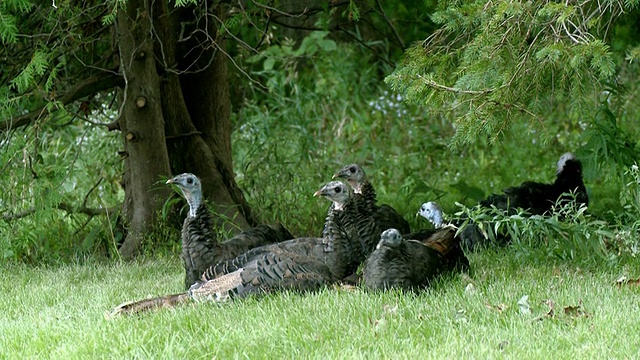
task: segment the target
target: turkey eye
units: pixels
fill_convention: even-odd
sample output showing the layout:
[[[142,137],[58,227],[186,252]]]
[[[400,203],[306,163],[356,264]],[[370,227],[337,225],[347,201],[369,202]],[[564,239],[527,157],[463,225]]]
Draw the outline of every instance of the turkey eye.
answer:
[[[192,178],[188,178],[187,181],[188,184],[192,184],[193,183],[193,179]]]
[[[348,170],[352,173],[355,173],[356,171],[357,170],[353,167],[352,167]]]
[[[341,192],[341,188],[340,187],[336,187],[335,190],[336,193],[340,193]]]

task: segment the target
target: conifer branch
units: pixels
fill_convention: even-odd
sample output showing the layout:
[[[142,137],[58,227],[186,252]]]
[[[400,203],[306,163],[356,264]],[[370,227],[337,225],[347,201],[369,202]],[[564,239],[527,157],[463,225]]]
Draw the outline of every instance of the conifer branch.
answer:
[[[467,90],[450,87],[438,83],[419,74],[415,76],[424,82],[428,86],[434,89],[439,90],[461,94],[472,95],[484,95],[489,94],[503,88],[507,85],[503,85],[497,88],[493,88],[480,90]]]

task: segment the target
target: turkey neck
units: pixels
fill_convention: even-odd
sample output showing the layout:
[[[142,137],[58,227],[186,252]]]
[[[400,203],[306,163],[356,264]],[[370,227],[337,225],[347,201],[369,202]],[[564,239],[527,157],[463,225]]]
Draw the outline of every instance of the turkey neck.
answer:
[[[442,213],[440,213],[436,212],[431,220],[431,221],[436,229],[442,229],[444,226],[443,222],[443,218]]]
[[[582,177],[582,166],[580,162],[576,160],[567,160],[561,172],[558,174],[554,183],[554,186],[559,187],[561,192],[568,191],[586,191]]]
[[[190,206],[189,217],[196,217],[198,211],[201,206],[202,202],[202,193],[200,189],[192,191],[184,191],[183,189],[183,194],[189,205]]]
[[[358,264],[363,260],[358,242],[356,226],[353,218],[355,203],[352,197],[338,209],[333,209],[328,213],[323,232],[323,241],[325,256],[325,261],[329,266],[333,274],[338,278],[342,278],[356,271]]]
[[[376,192],[372,184],[365,178],[361,184],[359,184],[360,192],[364,200],[364,204],[367,209],[371,214],[377,210],[377,197]]]
[[[358,212],[356,220],[358,237],[362,255],[365,258],[375,250],[380,238],[381,231],[370,213]]]
[[[208,209],[204,204],[200,204],[196,212],[196,216],[188,216],[184,221],[182,232],[182,255],[185,266],[186,277],[185,278],[185,285],[187,288],[199,279],[205,269],[210,265],[208,262],[220,253],[216,236],[214,230],[213,219]]]

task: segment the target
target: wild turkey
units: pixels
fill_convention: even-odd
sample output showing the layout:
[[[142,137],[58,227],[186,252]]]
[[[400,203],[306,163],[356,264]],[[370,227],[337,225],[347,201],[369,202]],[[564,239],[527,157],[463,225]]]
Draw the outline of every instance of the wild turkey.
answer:
[[[518,186],[505,189],[502,194],[493,194],[481,201],[478,206],[489,208],[493,206],[510,214],[515,213],[515,209],[522,208],[534,215],[543,215],[551,211],[555,203],[566,204],[574,199],[568,193],[573,193],[577,207],[581,204],[588,205],[588,197],[582,176],[582,163],[571,153],[565,153],[558,160],[555,181],[551,184],[527,181]],[[487,243],[487,239],[476,223],[470,223],[462,229],[461,236],[466,248],[470,250],[475,249],[478,245]],[[496,238],[497,245],[507,245],[511,240],[507,233],[497,233]],[[493,227],[490,222],[486,227]]]
[[[549,212],[560,198],[561,203],[570,201],[572,198],[566,193],[574,192],[577,205],[583,204],[588,205],[588,197],[582,176],[582,163],[571,153],[565,153],[560,158],[557,164],[556,178],[554,182],[550,184],[529,181],[525,182],[518,186],[505,189],[502,194],[492,194],[486,199],[480,202],[480,206],[489,207],[494,206],[499,209],[510,211],[517,208],[526,209],[529,213],[539,215]]]
[[[444,268],[447,270],[456,270],[469,271],[469,262],[463,251],[462,245],[465,239],[463,235],[467,235],[464,230],[457,236],[458,228],[452,224],[448,224],[444,222],[444,215],[439,205],[434,202],[428,202],[421,205],[418,214],[430,221],[434,225],[435,229],[432,235],[424,239],[417,239],[423,243],[438,250],[443,256],[444,260]]]
[[[282,226],[261,225],[248,229],[237,235],[223,242],[218,242],[214,227],[214,222],[210,211],[203,201],[201,183],[197,176],[189,173],[183,173],[167,181],[166,184],[174,184],[178,186],[190,207],[189,213],[183,224],[182,235],[182,254],[185,270],[185,285],[187,289],[200,278],[206,269],[213,265],[233,258],[253,248],[266,244],[275,243],[293,238],[289,231]]]
[[[337,277],[341,278],[348,275],[356,270],[358,265],[365,257],[362,248],[360,229],[362,222],[357,211],[357,204],[353,194],[346,185],[338,181],[332,181],[316,192],[313,196],[323,196],[331,200],[332,204],[328,212],[323,231],[323,238],[304,237],[294,239],[275,244],[266,245],[252,249],[230,260],[215,265],[206,270],[203,276],[203,280],[207,281],[233,272],[260,258],[266,254],[286,255],[293,254],[315,259],[330,266],[331,270]]]
[[[359,251],[361,246],[359,240],[350,238],[347,233],[353,233],[355,226],[353,218],[354,199],[348,187],[342,183],[337,181],[329,183],[316,193],[333,201],[334,205],[328,215],[323,238],[300,238],[256,248],[230,261],[216,265],[204,272],[202,283],[195,284],[188,292],[123,304],[116,308],[110,315],[131,314],[158,307],[172,307],[193,298],[220,301],[230,297],[242,297],[253,294],[260,294],[280,289],[287,289],[307,291],[317,289],[325,285],[337,282],[344,276],[354,271],[362,259]]]
[[[384,204],[380,206],[377,205],[377,196],[372,184],[368,180],[364,171],[358,164],[351,164],[345,166],[332,177],[338,177],[346,180],[353,189],[355,193],[361,195],[364,201],[364,204],[371,213],[378,226],[381,230],[392,228],[398,229],[402,234],[406,234],[410,233],[410,226],[407,220],[402,217],[395,209],[388,205]]]
[[[397,229],[392,228],[384,231],[375,251],[366,259],[363,275],[365,286],[371,289],[382,290],[391,288],[416,289],[428,286],[437,276],[450,269],[453,262],[447,258],[456,252],[450,251],[448,247],[453,246],[459,246],[455,238],[447,228],[435,233],[432,239],[423,243],[415,240],[404,239]]]

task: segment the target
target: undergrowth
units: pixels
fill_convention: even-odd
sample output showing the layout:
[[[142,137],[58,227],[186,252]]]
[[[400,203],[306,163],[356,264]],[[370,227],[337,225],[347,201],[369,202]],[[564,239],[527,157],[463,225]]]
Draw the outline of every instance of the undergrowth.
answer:
[[[497,141],[484,137],[453,150],[449,145],[456,128],[428,104],[412,105],[383,85],[382,78],[393,70],[377,62],[359,45],[339,44],[322,32],[308,38],[304,49],[285,41],[268,52],[237,60],[263,87],[253,85],[242,74],[234,78],[245,92],[244,100],[234,105],[232,143],[236,179],[258,219],[266,223],[281,222],[297,236],[318,235],[323,224],[328,203],[312,196],[343,165],[354,162],[361,164],[377,190],[379,202],[393,205],[417,230],[427,225],[414,214],[422,202],[437,200],[449,214],[458,211],[456,202],[471,207],[488,195],[527,180],[553,182],[557,158],[566,151],[575,152],[585,165],[585,178],[590,200],[588,212],[594,216],[569,225],[551,218],[522,220],[517,226],[523,243],[550,236],[551,226],[558,226],[553,234],[570,234],[575,244],[560,242],[557,246],[568,248],[550,250],[549,257],[575,252],[574,248],[591,233],[607,232],[618,253],[636,251],[639,217],[632,204],[638,197],[631,166],[638,153],[634,106],[618,104],[630,104],[635,87],[609,96],[592,118],[575,121],[563,116],[564,106],[550,110],[548,116],[557,119],[536,127],[517,122]],[[116,156],[119,140],[86,124],[76,126],[62,138],[47,135],[57,124],[53,121],[25,130],[23,139],[3,143],[1,157],[4,175],[0,178],[2,215],[10,217],[24,211],[34,211],[30,216],[0,220],[0,256],[3,260],[30,262],[69,260],[80,257],[113,254],[124,233],[117,226],[117,213],[91,217],[81,214],[70,214],[58,208],[61,203],[84,204],[89,207],[118,208],[124,194],[118,182],[122,164]],[[149,235],[145,245],[145,254],[178,253],[180,221],[173,220]],[[166,202],[172,204],[176,195]]]

